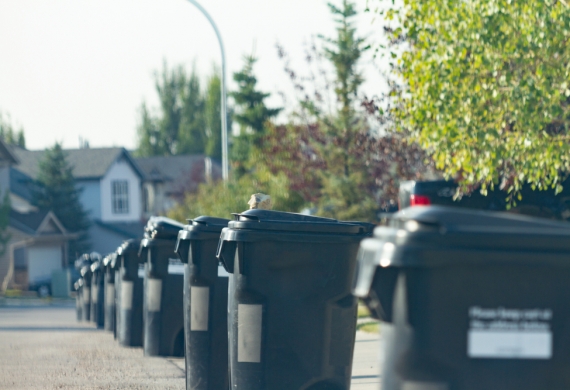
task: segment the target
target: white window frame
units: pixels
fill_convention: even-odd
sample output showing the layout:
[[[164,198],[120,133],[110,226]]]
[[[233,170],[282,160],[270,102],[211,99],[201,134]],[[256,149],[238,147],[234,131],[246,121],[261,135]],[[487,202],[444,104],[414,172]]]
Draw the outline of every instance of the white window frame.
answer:
[[[129,214],[129,188],[127,180],[113,180],[111,183],[112,212],[114,214],[119,214],[123,215],[125,214]]]

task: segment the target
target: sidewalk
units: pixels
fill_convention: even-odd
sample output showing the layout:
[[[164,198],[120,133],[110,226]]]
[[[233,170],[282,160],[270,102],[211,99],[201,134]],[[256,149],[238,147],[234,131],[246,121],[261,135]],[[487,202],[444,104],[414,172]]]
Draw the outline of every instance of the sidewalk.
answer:
[[[92,324],[78,323],[75,319],[75,310],[71,307],[36,307],[30,306],[0,307],[0,389],[185,389],[184,359],[172,359],[143,357],[142,348],[131,349],[119,347],[109,332],[94,329]],[[352,390],[378,390],[378,335],[369,334],[358,332],[354,360]]]

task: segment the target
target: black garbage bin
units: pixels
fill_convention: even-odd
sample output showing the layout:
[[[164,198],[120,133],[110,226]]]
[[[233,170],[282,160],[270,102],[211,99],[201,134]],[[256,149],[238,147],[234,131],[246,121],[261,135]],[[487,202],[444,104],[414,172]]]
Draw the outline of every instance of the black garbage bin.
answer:
[[[76,310],[77,320],[80,321],[88,320],[87,315],[85,308],[86,303],[85,298],[87,291],[84,292],[84,288],[85,282],[82,276],[82,272],[87,272],[87,269],[84,271],[81,270],[85,267],[89,267],[91,263],[89,255],[84,255],[76,259],[74,263],[75,267],[80,275],[80,277],[74,284],[74,288],[76,292]]]
[[[112,266],[113,259],[116,257],[116,253],[112,253],[103,258],[104,280],[104,328],[105,330],[114,332],[115,324],[115,316],[116,312],[115,307],[115,270]]]
[[[94,322],[98,329],[104,329],[104,284],[105,274],[102,262],[103,261],[99,258],[92,263],[91,268],[92,273],[91,292],[91,321]]]
[[[229,220],[225,219],[202,216],[190,221],[178,234],[178,240],[176,244],[176,251],[184,265],[184,318],[186,369],[186,390],[206,390],[229,389],[227,313],[228,299],[228,274],[219,263],[216,253],[221,231],[228,225]]]
[[[80,278],[74,283],[74,289],[76,293],[76,317],[77,321],[83,321],[83,307],[82,298],[81,294],[83,285],[83,280],[84,279]]]
[[[177,257],[174,251],[178,232],[185,226],[175,221],[162,217],[152,217],[145,228],[145,238],[141,241],[140,254],[145,261],[144,322],[144,352],[146,356],[184,356],[184,328],[183,305],[183,265]]]
[[[123,346],[138,347],[143,345],[143,289],[144,284],[143,273],[139,271],[140,260],[138,254],[140,244],[140,240],[132,239],[123,243],[117,250],[117,258],[120,263],[118,286],[116,286],[118,298],[116,304],[118,309],[117,322],[117,329],[119,344]]]
[[[217,254],[230,274],[228,319],[231,383],[232,389],[262,390],[319,389],[349,389],[356,327],[357,302],[351,293],[351,284],[354,274],[359,242],[372,231],[372,226],[342,222],[332,219],[266,210],[249,210],[236,216],[222,232]]]
[[[120,246],[114,253],[111,259],[109,266],[112,270],[113,277],[114,295],[114,302],[112,303],[114,312],[113,313],[113,333],[114,339],[118,339],[118,333],[120,310],[120,290],[121,271],[120,273],[121,265],[121,258],[118,254]]]
[[[82,266],[80,270],[80,274],[83,281],[83,285],[81,289],[81,293],[82,313],[84,321],[91,321],[91,286],[92,278],[93,274],[91,270],[91,263],[86,263],[88,264]]]
[[[432,206],[406,209],[394,215],[387,225],[376,229],[373,238],[363,241],[358,258],[359,265],[354,290],[355,295],[365,298],[372,313],[382,321],[381,330],[384,340],[384,365],[382,369],[382,390],[473,390],[494,389],[507,390],[570,389],[570,297],[570,224],[501,213],[482,212]]]

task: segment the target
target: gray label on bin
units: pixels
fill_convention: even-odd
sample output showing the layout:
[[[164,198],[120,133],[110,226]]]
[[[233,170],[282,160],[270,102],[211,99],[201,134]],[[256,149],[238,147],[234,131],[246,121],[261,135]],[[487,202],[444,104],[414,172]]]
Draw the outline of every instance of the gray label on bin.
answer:
[[[191,312],[190,325],[191,331],[208,331],[209,294],[209,287],[205,287],[191,286]]]
[[[115,289],[114,284],[109,283],[106,287],[105,296],[105,301],[107,306],[111,306],[115,304]]]
[[[180,259],[169,258],[168,271],[169,274],[182,275],[184,275],[184,265],[181,261]]]
[[[90,288],[88,287],[83,287],[82,296],[82,302],[87,303],[91,302],[90,301]]]
[[[148,311],[155,312],[160,311],[161,305],[162,281],[161,279],[146,278],[147,290],[147,296],[146,294],[147,302],[147,307]]]
[[[120,296],[121,302],[121,308],[125,310],[131,310],[132,308],[133,290],[133,282],[131,281],[127,281],[123,280],[121,283],[121,298]]]
[[[181,264],[172,264],[172,263],[168,265],[168,274],[174,274],[183,275],[184,273],[184,267],[183,263],[179,262]]]
[[[145,274],[145,270],[144,265],[142,265],[138,267],[137,273],[139,278],[144,278]]]
[[[552,348],[553,342],[552,338],[551,324],[553,313],[551,309],[515,309],[502,307],[492,308],[484,308],[476,306],[469,309],[469,317],[470,321],[467,340],[467,353],[470,358],[519,359],[552,359]]]
[[[96,304],[98,300],[98,286],[96,285],[95,284],[92,288],[92,292],[91,299],[92,303]]]
[[[262,305],[256,304],[238,304],[238,362],[243,362],[260,363],[261,361],[262,318]]]

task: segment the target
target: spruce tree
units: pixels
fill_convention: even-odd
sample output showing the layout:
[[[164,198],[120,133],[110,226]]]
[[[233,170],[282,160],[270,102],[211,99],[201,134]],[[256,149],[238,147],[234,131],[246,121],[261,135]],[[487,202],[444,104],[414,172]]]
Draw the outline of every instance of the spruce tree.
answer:
[[[252,147],[259,147],[262,137],[265,133],[267,121],[279,114],[282,108],[268,108],[265,104],[265,100],[271,94],[262,92],[257,89],[257,78],[254,73],[253,69],[257,59],[253,56],[246,56],[244,66],[241,71],[234,73],[233,78],[238,85],[238,90],[230,94],[234,101],[236,107],[236,111],[233,116],[234,120],[239,124],[240,130],[240,135],[234,138],[232,149],[232,162],[234,169],[234,174],[239,177],[247,171],[246,163],[250,156]]]
[[[78,234],[78,238],[69,242],[69,257],[73,258],[89,250],[88,231],[90,224],[87,213],[83,208],[79,198],[80,190],[76,187],[71,168],[66,160],[66,156],[60,144],[56,143],[52,148],[46,149],[45,153],[39,164],[39,171],[37,179],[40,187],[34,191],[34,203],[38,208],[52,211],[60,221],[68,232]]]

